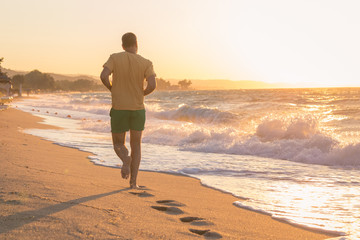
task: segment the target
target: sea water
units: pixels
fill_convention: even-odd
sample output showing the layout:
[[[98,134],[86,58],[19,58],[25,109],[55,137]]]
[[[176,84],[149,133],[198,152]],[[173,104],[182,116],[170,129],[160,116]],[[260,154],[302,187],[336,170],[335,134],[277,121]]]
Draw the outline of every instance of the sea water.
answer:
[[[234,202],[235,206],[261,212],[279,220],[306,227],[344,235],[343,239],[360,239],[360,88],[335,88],[333,89],[289,89],[255,90],[191,91],[158,91],[148,96],[145,101],[147,118],[143,139],[141,170],[145,170],[185,174],[200,179],[203,184],[232,194],[239,197],[239,201]],[[111,98],[109,93],[60,93],[43,95],[16,103],[14,107],[45,118],[45,123],[60,126],[63,130],[47,130],[31,129],[24,132],[42,137],[64,146],[76,148],[91,153],[90,160],[96,164],[113,167],[122,167],[113,150],[109,122],[109,111],[111,107]]]

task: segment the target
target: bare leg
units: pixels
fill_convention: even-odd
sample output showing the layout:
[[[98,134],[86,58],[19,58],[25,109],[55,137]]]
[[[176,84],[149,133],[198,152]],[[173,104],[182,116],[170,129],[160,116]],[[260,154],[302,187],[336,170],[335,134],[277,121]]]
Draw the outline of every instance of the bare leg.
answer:
[[[131,158],[128,154],[129,154],[129,152],[125,145],[125,142],[126,132],[122,132],[124,133],[112,133],[113,145],[115,151],[117,155],[122,161],[123,163],[121,171],[122,177],[122,178],[126,179],[129,177],[130,171],[130,167],[132,159]]]
[[[130,130],[130,136],[131,156],[132,160],[131,164],[131,168],[130,187],[133,188],[139,188],[137,184],[137,177],[140,163],[141,159],[141,145],[142,131]]]

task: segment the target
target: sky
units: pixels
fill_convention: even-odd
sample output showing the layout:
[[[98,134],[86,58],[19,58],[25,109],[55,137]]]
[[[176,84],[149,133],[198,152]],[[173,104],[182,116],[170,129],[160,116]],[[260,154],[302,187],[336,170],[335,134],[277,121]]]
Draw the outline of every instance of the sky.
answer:
[[[360,27],[360,1],[356,0],[190,0],[64,0],[0,0],[1,25],[0,36],[0,57],[4,57],[3,67],[18,70],[29,71],[35,69],[45,72],[68,74],[84,74],[98,76],[110,54],[121,51],[121,36],[127,32],[133,32],[138,36],[139,54],[152,61],[158,77],[166,79],[208,79],[253,80],[271,83],[284,83],[300,87],[311,87],[360,86]]]

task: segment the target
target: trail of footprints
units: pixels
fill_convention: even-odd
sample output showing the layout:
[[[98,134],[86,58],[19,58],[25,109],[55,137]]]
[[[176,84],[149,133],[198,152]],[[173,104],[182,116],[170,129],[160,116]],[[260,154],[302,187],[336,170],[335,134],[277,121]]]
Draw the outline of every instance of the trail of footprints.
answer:
[[[151,207],[156,210],[164,212],[170,215],[180,215],[184,214],[184,211],[179,207],[183,207],[186,206],[185,204],[178,202],[174,200],[159,200],[155,202],[161,205],[151,206]],[[178,220],[186,224],[188,223],[194,226],[203,226],[201,227],[214,225],[211,221],[207,221],[204,219],[205,218],[188,216],[189,217],[182,217]],[[192,233],[203,236],[208,239],[218,239],[222,238],[222,235],[209,229],[199,229],[189,228],[189,231]],[[154,195],[149,193],[145,191],[141,192],[128,192],[131,194],[135,195],[139,197],[153,197]]]

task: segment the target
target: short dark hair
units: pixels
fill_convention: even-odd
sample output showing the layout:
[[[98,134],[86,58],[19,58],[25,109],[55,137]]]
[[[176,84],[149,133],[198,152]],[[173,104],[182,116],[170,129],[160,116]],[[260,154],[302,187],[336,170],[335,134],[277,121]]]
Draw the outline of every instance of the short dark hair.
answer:
[[[137,45],[137,39],[135,34],[131,32],[127,32],[129,33],[125,33],[122,37],[122,46],[126,48],[129,47],[136,45]]]

